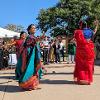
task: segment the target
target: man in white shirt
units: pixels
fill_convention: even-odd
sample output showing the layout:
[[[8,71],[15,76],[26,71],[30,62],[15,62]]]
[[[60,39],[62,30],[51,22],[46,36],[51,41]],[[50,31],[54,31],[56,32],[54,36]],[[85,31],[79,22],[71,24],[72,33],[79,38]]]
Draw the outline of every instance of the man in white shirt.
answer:
[[[47,36],[43,42],[43,58],[44,64],[48,64],[49,62],[49,46],[50,48],[49,43]]]
[[[63,62],[64,60],[64,45],[61,39],[60,44],[60,52],[63,58]]]

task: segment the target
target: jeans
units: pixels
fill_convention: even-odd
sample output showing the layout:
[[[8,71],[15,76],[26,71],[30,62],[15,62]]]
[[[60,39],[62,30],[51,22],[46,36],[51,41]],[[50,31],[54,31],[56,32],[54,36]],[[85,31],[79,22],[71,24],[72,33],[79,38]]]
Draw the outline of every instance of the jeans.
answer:
[[[75,55],[70,55],[69,53],[68,58],[68,63],[74,63],[75,61]]]

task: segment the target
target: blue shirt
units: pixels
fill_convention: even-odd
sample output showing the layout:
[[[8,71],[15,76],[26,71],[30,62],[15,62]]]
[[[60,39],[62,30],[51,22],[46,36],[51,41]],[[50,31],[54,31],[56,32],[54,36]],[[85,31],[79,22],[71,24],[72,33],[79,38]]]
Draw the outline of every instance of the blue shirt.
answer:
[[[94,32],[92,32],[94,31],[89,28],[85,28],[84,27],[83,32],[85,39],[91,39],[93,35]]]

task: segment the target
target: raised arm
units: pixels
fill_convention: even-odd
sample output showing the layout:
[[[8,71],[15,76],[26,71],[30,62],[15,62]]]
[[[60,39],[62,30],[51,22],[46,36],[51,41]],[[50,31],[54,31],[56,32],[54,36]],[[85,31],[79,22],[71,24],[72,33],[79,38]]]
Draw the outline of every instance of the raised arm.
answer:
[[[99,21],[96,19],[94,23],[96,25],[94,30],[94,34],[96,34],[97,31],[99,26]]]

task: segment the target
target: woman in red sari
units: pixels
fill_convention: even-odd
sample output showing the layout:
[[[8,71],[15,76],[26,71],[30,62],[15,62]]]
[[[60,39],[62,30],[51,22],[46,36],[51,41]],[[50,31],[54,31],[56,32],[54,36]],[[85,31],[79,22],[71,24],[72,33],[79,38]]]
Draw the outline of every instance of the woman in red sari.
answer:
[[[23,31],[20,33],[20,38],[18,39],[11,39],[11,44],[10,42],[9,46],[15,46],[16,49],[17,61],[20,56],[20,52],[21,52],[23,48],[22,48],[26,38],[26,35],[27,33]],[[16,77],[16,79],[19,79],[20,75],[20,72],[18,67],[17,66],[15,71]],[[22,61],[22,65],[24,66],[24,61]],[[21,54],[24,55],[24,54],[25,53]]]
[[[13,46],[14,45],[16,49],[16,52],[17,58],[18,60],[20,48],[22,47],[24,43],[26,38],[26,35],[27,33],[23,31],[20,33],[20,38],[19,39],[11,40],[11,44],[9,45]]]
[[[76,65],[75,63],[74,77],[74,81],[79,84],[84,85],[90,85],[91,83],[92,81],[93,83],[93,79],[94,63],[95,54],[94,51],[94,45],[91,39],[92,39],[93,35],[96,33],[98,25],[98,23],[96,23],[96,27],[95,31],[92,31],[88,26],[89,18],[87,17],[88,18],[84,18],[84,20],[81,20],[80,23],[80,29],[75,30],[74,34],[76,42],[77,47],[76,48],[76,55],[75,59]]]

